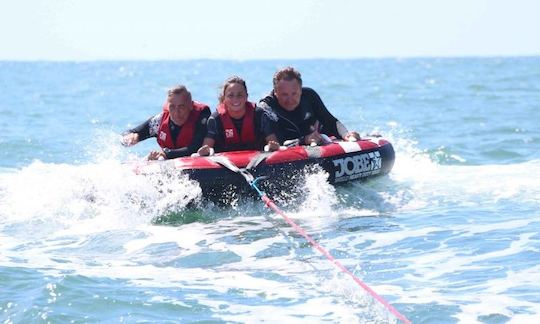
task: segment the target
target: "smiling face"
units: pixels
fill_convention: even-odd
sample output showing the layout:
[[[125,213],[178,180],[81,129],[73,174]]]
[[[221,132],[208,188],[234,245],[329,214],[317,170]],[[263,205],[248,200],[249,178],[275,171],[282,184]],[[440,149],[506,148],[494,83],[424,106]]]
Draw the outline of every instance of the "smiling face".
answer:
[[[293,111],[299,106],[302,90],[301,85],[297,79],[290,80],[286,80],[282,79],[277,82],[274,87],[274,92],[279,104],[283,108],[288,111]]]
[[[181,126],[186,122],[193,107],[192,101],[191,100],[191,96],[187,93],[182,93],[180,94],[173,94],[168,98],[168,102],[170,117],[174,124]]]
[[[245,88],[242,84],[238,83],[229,83],[224,90],[223,98],[223,102],[226,108],[230,112],[238,112],[245,109],[245,104],[247,100],[247,92]]]

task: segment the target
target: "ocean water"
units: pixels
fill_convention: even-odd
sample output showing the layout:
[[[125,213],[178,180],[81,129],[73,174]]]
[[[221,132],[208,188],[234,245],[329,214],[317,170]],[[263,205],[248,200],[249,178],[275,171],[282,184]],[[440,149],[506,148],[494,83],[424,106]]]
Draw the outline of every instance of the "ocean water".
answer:
[[[239,199],[225,209],[200,200],[200,187],[185,177],[143,177],[135,175],[129,166],[157,146],[152,138],[130,149],[120,146],[117,135],[159,111],[167,88],[180,82],[188,85],[195,99],[215,106],[219,84],[234,73],[246,78],[251,100],[257,100],[269,91],[275,68],[292,64],[302,72],[305,85],[316,89],[332,112],[349,127],[363,134],[379,132],[392,142],[396,151],[396,164],[390,174],[367,182],[338,187],[328,186],[324,172],[308,169],[298,187],[306,193],[300,198],[275,200],[277,205],[352,272],[414,323],[540,323],[540,57],[492,58],[363,59],[359,60],[98,62],[0,62],[0,319],[2,323],[127,322],[244,323],[391,323],[400,321],[324,258],[278,216],[257,200]]]

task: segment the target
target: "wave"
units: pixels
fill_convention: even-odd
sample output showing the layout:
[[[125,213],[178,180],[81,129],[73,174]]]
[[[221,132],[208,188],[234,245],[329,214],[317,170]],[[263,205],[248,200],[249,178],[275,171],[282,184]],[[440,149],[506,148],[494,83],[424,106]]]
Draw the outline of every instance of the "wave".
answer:
[[[180,174],[162,174],[143,177],[135,175],[130,164],[120,162],[127,158],[114,137],[109,133],[98,138],[101,142],[91,146],[93,150],[89,152],[94,162],[81,165],[46,163],[35,161],[20,170],[3,168],[0,174],[0,222],[6,224],[27,223],[39,228],[43,224],[48,224],[47,228],[60,228],[74,226],[83,222],[92,223],[91,228],[113,226],[119,227],[148,224],[155,220],[159,223],[177,225],[190,222],[211,220],[223,214],[227,215],[260,212],[252,200],[236,200],[231,204],[232,211],[225,211],[214,206],[204,205],[204,211],[191,208],[201,201],[201,191],[197,183]],[[321,218],[371,216],[387,215],[399,210],[413,210],[435,205],[494,203],[510,200],[525,203],[537,203],[540,191],[532,174],[540,173],[540,160],[504,165],[442,165],[431,152],[420,150],[417,143],[396,127],[388,136],[396,151],[396,161],[392,172],[387,176],[364,183],[357,183],[335,188],[326,182],[327,174],[319,168],[305,169],[295,194],[287,194],[275,198],[276,202],[295,213],[295,217],[306,220]]]
[[[484,164],[480,165],[450,164],[439,159],[439,153],[420,149],[417,141],[409,138],[403,131],[397,129],[388,136],[396,151],[396,159],[394,167],[389,176],[391,183],[381,182],[392,187],[385,188],[387,195],[397,209],[415,209],[436,204],[444,205],[449,203],[472,204],[496,204],[510,201],[514,203],[539,203],[540,188],[537,184],[538,179],[530,175],[540,174],[540,159],[535,159],[523,162],[504,164]],[[463,159],[458,156],[453,156],[455,162]]]
[[[185,176],[167,174],[142,177],[135,174],[129,165],[113,160],[98,162],[84,165],[52,164],[35,161],[20,170],[2,175],[0,187],[0,221],[5,224],[25,224],[21,229],[23,235],[31,224],[32,231],[48,233],[74,226],[90,229],[117,227],[129,227],[139,224],[149,223],[152,219],[169,211],[183,210],[189,202],[200,196],[200,187]]]
[[[297,313],[333,321],[390,321],[387,316],[342,278],[302,240],[258,201],[242,200],[225,209],[214,206],[190,207],[190,201],[200,200],[200,187],[185,176],[168,174],[143,177],[133,173],[131,164],[105,150],[96,150],[95,161],[81,165],[34,162],[21,169],[4,169],[0,175],[0,262],[11,269],[22,267],[34,268],[48,276],[62,277],[73,272],[97,282],[106,282],[121,291],[139,289],[153,292],[156,299],[163,298],[160,287],[185,292],[178,300],[194,299],[202,305],[212,306],[217,295],[234,312],[228,313],[213,307],[209,312],[223,320],[258,318],[259,308],[251,302],[261,297],[261,304],[279,320],[293,320]],[[539,189],[533,175],[540,171],[540,160],[504,165],[445,165],[418,147],[418,143],[399,131],[389,136],[396,150],[396,163],[391,173],[381,178],[338,187],[331,186],[326,182],[327,174],[317,168],[307,169],[298,189],[302,193],[299,198],[283,196],[275,199],[285,211],[319,242],[356,272],[379,293],[394,297],[393,303],[405,303],[419,309],[431,304],[440,309],[442,321],[452,316],[467,320],[490,309],[507,317],[511,316],[500,301],[508,299],[496,287],[511,288],[530,285],[530,275],[539,269],[535,266],[514,267],[508,278],[478,278],[477,273],[488,273],[500,257],[505,264],[520,263],[519,254],[527,251],[534,242],[534,219],[521,219],[500,211],[521,204],[538,205]],[[473,287],[465,306],[455,314],[455,305],[463,300],[462,291],[457,287],[464,281],[485,280],[476,286],[494,291],[492,299],[477,301]],[[501,244],[512,238],[514,232],[519,232],[516,244]],[[516,308],[523,304],[519,296],[509,300]],[[92,294],[100,293],[99,289],[90,287]],[[447,212],[453,208],[460,213]]]

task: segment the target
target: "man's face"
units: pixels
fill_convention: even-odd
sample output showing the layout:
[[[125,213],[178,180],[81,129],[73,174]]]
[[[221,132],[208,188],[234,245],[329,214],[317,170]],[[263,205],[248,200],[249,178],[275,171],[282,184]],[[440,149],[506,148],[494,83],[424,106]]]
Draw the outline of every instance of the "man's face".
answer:
[[[174,94],[168,99],[170,117],[176,125],[181,126],[186,122],[193,107],[192,102],[187,94]]]
[[[302,89],[299,82],[296,79],[288,81],[289,80],[282,80],[278,81],[274,88],[274,92],[277,99],[281,107],[288,111],[293,111],[299,106]]]

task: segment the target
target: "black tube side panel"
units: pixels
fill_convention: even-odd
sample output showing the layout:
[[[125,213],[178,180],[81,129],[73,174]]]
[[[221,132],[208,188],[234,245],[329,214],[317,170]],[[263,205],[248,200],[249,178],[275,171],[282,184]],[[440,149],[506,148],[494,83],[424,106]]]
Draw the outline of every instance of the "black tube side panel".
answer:
[[[395,158],[395,153],[392,144],[388,143],[380,147],[369,150],[348,153],[334,157],[318,158],[312,158],[304,160],[267,165],[263,162],[254,169],[250,171],[254,177],[265,176],[266,180],[259,183],[259,188],[271,195],[279,194],[283,192],[294,194],[293,191],[298,189],[298,185],[302,182],[307,166],[321,166],[329,175],[328,181],[332,184],[340,184],[352,181],[364,180],[389,173],[393,166]],[[241,196],[254,194],[254,190],[250,187],[244,177],[226,168],[218,169],[194,169],[182,171],[192,179],[199,182],[205,198],[215,201],[228,202]]]

